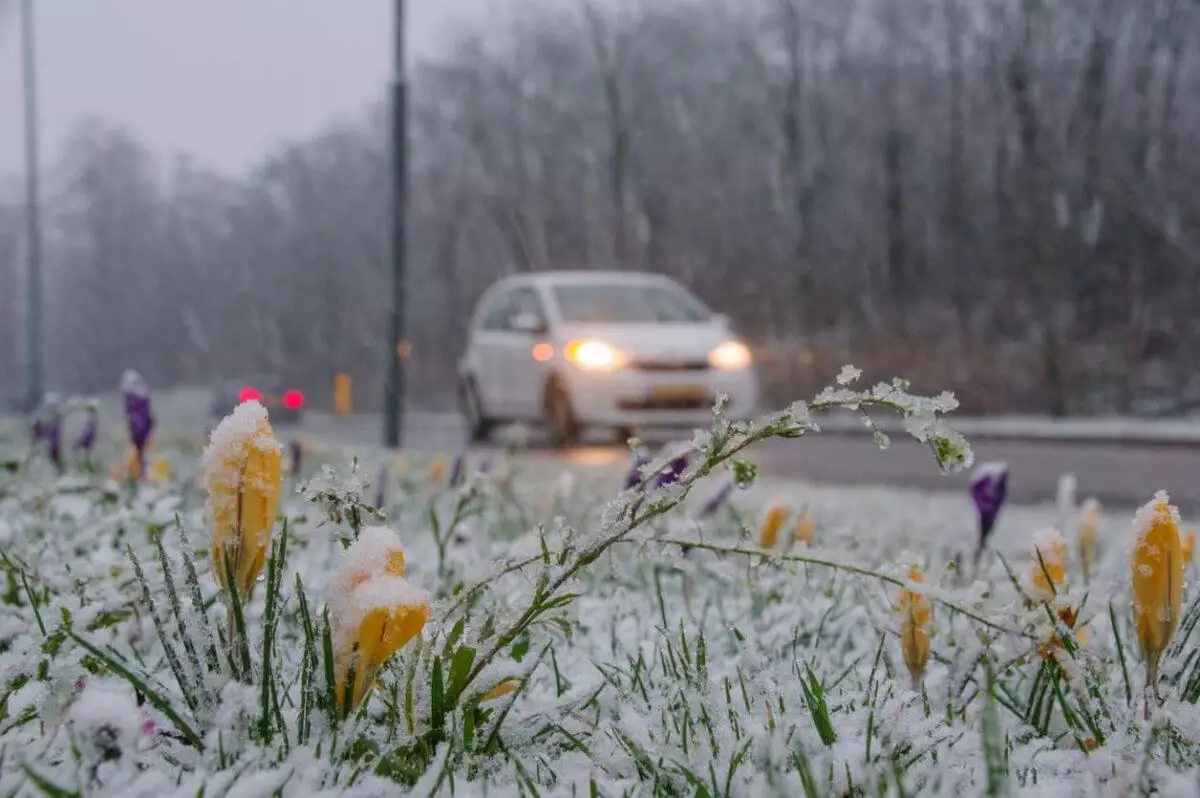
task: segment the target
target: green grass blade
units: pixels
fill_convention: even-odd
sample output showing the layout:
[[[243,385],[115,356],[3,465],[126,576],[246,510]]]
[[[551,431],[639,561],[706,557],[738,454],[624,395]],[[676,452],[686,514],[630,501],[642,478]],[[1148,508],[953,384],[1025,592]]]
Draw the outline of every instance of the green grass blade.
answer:
[[[205,652],[208,672],[213,673],[218,672],[220,666],[215,637],[206,611],[193,554],[180,518],[176,514],[175,521],[180,543],[180,548],[185,570],[185,581],[188,587],[194,611],[203,623],[205,630],[206,643]]]
[[[336,724],[338,714],[337,707],[334,654],[332,643],[332,634],[327,607],[324,612],[322,634],[322,645],[324,657],[324,671],[326,686],[326,710],[331,725]]]
[[[227,589],[225,593],[230,607],[230,646],[229,657],[235,668],[235,675],[241,681],[250,682],[252,675],[250,654],[242,603],[236,584],[234,572],[228,550],[223,555]]]
[[[159,561],[164,577],[164,582],[169,604],[176,622],[179,637],[182,642],[195,682],[192,688],[196,690],[198,703],[209,704],[211,698],[205,688],[204,672],[193,640],[183,616],[183,612],[172,574],[172,568],[163,543],[161,533],[152,531],[151,537],[157,551]]]
[[[128,682],[137,690],[146,696],[148,702],[170,720],[175,727],[191,746],[199,750],[204,748],[201,737],[183,718],[165,697],[149,685],[148,681],[132,671],[115,652],[104,651],[72,631],[68,634],[75,642],[105,664],[108,669]]]
[[[987,657],[984,661],[986,682],[984,693],[985,701],[981,721],[981,736],[986,766],[986,795],[990,797],[1001,796],[1008,794],[1008,770],[1005,749],[1006,742],[1000,722],[995,694],[996,677],[992,665],[991,658]]]
[[[21,764],[22,770],[33,784],[48,798],[79,798],[81,794],[77,791],[63,788],[41,775],[28,764]]]
[[[126,545],[127,552],[132,562],[136,577],[141,587],[143,601],[150,615],[170,668],[175,677],[185,701],[193,713],[197,708],[197,702],[192,691],[192,680],[185,670],[171,641],[164,622],[159,614],[142,567],[131,546]]]
[[[1124,686],[1127,706],[1132,705],[1132,689],[1123,644],[1121,638],[1114,606],[1110,600],[1109,608],[1110,621],[1120,663]]]
[[[800,680],[803,693],[814,725],[823,743],[827,746],[831,746],[838,738],[832,724],[827,705],[824,696],[824,689],[810,668],[805,666],[806,675]]]

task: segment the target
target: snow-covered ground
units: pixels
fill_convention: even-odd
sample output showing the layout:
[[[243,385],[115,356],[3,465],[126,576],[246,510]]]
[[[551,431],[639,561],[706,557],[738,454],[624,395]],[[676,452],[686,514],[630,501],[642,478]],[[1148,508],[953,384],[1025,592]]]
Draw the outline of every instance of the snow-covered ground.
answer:
[[[366,456],[353,468],[336,448],[308,452],[302,475],[286,478],[273,539],[278,547],[287,522],[286,560],[275,552],[245,611],[244,650],[228,642],[228,613],[208,561],[210,515],[195,484],[199,451],[183,437],[161,443],[157,481],[132,490],[95,473],[56,475],[38,458],[0,476],[0,696],[0,794],[7,795],[598,795],[815,796],[842,795],[1195,795],[1200,769],[1197,648],[1187,636],[1197,617],[1189,571],[1181,629],[1164,655],[1156,691],[1148,694],[1130,600],[1132,517],[1102,514],[1086,581],[1073,509],[1007,506],[976,569],[976,516],[968,496],[756,482],[708,514],[705,506],[729,473],[698,479],[689,467],[678,484],[625,494],[623,473],[519,458],[470,459],[460,467],[425,455],[400,461]],[[345,546],[362,526],[388,524],[402,541],[406,598],[427,590],[434,604],[422,631],[387,662],[363,706],[342,721],[328,695],[334,666],[324,649],[325,605],[346,581]],[[906,665],[901,590],[931,600],[929,661],[914,682]],[[1037,600],[1043,568],[1030,551],[1037,532],[1053,523],[1066,528],[1066,564],[1052,594]],[[791,509],[774,534],[765,532],[766,508],[783,500]],[[909,582],[910,566],[920,565],[925,582]],[[799,519],[811,520],[811,533],[795,534]],[[116,452],[98,453],[107,471]],[[363,652],[384,639],[361,638]],[[329,639],[340,639],[336,613]]]

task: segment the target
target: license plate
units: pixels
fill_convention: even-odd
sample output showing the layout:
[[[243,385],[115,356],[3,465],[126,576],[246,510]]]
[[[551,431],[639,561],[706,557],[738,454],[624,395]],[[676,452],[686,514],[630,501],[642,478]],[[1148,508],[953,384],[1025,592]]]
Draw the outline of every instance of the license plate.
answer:
[[[664,386],[651,389],[650,396],[652,401],[673,402],[680,402],[701,401],[707,398],[708,394],[707,389],[697,386]]]

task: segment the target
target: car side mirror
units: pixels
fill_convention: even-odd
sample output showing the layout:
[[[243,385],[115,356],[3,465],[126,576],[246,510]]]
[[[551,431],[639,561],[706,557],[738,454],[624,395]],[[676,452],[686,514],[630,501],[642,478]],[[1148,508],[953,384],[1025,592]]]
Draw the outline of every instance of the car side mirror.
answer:
[[[511,326],[514,331],[531,335],[543,334],[546,330],[546,326],[543,320],[535,314],[529,313],[519,313],[513,317]]]

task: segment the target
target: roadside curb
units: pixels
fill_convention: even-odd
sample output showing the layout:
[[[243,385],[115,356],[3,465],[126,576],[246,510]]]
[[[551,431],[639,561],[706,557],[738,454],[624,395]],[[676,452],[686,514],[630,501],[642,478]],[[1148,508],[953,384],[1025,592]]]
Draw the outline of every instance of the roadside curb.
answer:
[[[952,415],[947,418],[949,425],[973,441],[1006,441],[1028,443],[1116,446],[1135,448],[1173,448],[1200,449],[1200,421],[1178,420],[1160,422],[1129,419],[1075,419],[956,417]],[[823,434],[835,435],[870,435],[869,430],[858,417],[841,414],[816,418]],[[894,437],[904,433],[903,424],[892,418],[872,416],[879,430]]]

